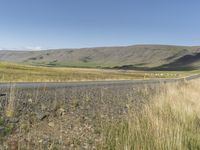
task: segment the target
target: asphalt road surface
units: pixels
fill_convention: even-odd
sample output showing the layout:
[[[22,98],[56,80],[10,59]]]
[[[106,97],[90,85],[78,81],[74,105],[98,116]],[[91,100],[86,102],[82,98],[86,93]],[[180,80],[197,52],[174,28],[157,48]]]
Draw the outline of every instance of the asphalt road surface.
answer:
[[[50,82],[52,83],[47,82],[43,82],[27,83],[0,83],[0,89],[7,89],[13,86],[17,88],[41,88],[45,87],[52,88],[56,88],[75,87],[85,87],[104,86],[123,86],[130,85],[149,84],[155,84],[166,83],[170,83],[182,81],[186,80],[187,81],[194,80],[200,78],[200,74],[190,76],[181,78],[169,79],[158,79],[140,80],[120,80],[102,81],[95,81],[77,82]]]

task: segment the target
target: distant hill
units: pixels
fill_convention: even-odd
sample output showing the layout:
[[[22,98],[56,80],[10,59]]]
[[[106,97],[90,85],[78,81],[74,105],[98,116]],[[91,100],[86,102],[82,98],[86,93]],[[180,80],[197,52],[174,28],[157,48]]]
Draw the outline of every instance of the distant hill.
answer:
[[[115,68],[125,69],[148,70],[191,70],[200,68],[200,47],[177,46],[163,45],[134,45],[136,46],[116,47],[107,47],[93,48],[71,49],[57,49],[38,51],[20,51],[4,50],[0,51],[0,61],[14,62],[19,63],[35,65],[50,66],[75,67],[82,67]]]

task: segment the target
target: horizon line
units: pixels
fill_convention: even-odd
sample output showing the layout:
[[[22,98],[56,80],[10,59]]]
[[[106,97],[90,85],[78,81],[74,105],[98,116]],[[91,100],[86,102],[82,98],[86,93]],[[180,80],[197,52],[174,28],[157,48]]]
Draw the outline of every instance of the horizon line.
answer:
[[[0,51],[38,51],[53,50],[69,49],[88,49],[92,48],[90,49],[95,48],[112,48],[117,47],[115,48],[121,47],[125,47],[140,46],[169,46],[184,47],[200,47],[200,45],[186,45],[176,44],[178,45],[174,44],[152,44],[146,43],[148,44],[137,44],[129,45],[131,44],[127,45],[129,44],[125,45],[119,45],[103,46],[94,46],[78,47],[72,47],[66,48],[68,47],[48,48],[43,48],[39,46],[28,48],[30,47],[18,48],[0,48]]]

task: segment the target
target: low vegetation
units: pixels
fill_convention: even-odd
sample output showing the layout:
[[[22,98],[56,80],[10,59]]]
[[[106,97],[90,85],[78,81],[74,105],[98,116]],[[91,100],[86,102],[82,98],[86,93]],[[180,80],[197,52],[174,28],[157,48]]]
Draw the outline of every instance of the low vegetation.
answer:
[[[96,68],[124,68],[136,70],[149,71],[163,70],[164,71],[176,70],[189,71],[193,70],[200,69],[200,47],[192,46],[185,46],[163,45],[136,45],[134,46],[110,47],[91,48],[75,49],[56,49],[52,50],[32,51],[11,51],[7,50],[3,51],[0,51],[0,61],[16,62],[26,64],[42,66],[63,67],[76,67],[83,68],[81,67]]]
[[[129,79],[140,79],[161,78],[174,78],[179,77],[186,74],[187,73],[179,72],[158,72],[130,71],[108,70],[99,69],[67,68],[56,68],[50,67],[52,68],[45,67],[21,65],[17,64],[8,63],[4,63],[0,62],[0,82],[53,82],[74,81],[79,81],[100,80],[115,80],[122,79],[120,80]]]
[[[0,111],[0,131],[1,135],[0,142],[3,150],[12,147],[16,149],[85,149],[133,150],[144,150],[149,149],[160,150],[177,149],[175,150],[190,149],[200,149],[200,103],[199,101],[200,81],[177,83],[153,86],[127,87],[125,89],[122,87],[107,87],[68,89],[38,89],[34,90],[28,89],[23,90],[11,88],[7,97],[2,97],[0,103],[1,108]],[[3,94],[7,91],[0,90]],[[11,110],[12,115],[9,115]]]
[[[182,85],[169,85],[161,90],[161,92],[151,98],[150,99],[150,103],[145,104],[142,109],[138,112],[130,110],[126,118],[117,122],[108,123],[107,126],[103,126],[104,138],[104,145],[106,149],[121,150],[123,149],[126,150],[138,149],[143,150],[149,149],[158,150],[163,150],[174,149],[178,150],[189,149],[200,149],[200,113],[199,86],[199,82],[197,83],[188,84]]]

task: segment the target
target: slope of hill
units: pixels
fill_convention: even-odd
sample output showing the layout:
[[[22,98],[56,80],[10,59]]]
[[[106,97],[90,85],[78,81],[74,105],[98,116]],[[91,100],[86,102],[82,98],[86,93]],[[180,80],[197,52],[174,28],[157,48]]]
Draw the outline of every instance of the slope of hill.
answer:
[[[105,68],[103,67],[112,68],[130,69],[143,70],[191,70],[200,68],[200,47],[175,46],[165,45],[134,45],[136,46],[116,47],[108,47],[94,48],[72,49],[56,49],[40,51],[7,51],[9,50],[0,51],[0,61],[14,62],[19,63],[35,65],[52,66],[89,67],[94,67]]]

